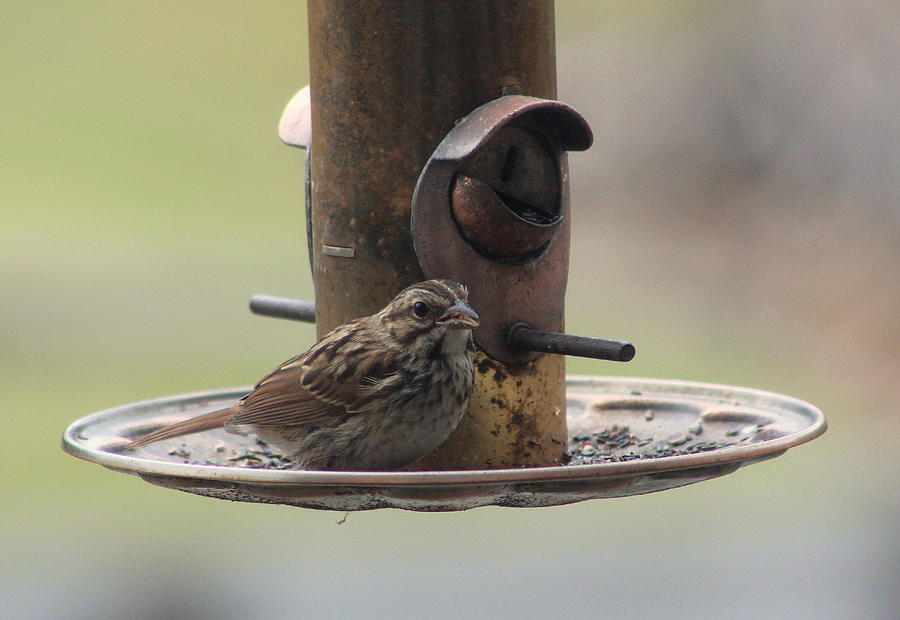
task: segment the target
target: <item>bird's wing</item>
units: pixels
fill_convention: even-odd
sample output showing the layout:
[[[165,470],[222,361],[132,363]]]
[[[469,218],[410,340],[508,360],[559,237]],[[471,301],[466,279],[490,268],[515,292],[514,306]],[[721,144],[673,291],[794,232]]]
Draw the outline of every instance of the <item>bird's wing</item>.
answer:
[[[339,332],[333,332],[314,345],[309,351],[286,362],[260,381],[250,393],[239,403],[237,413],[226,423],[230,426],[246,424],[259,425],[303,425],[320,423],[348,413],[358,413],[365,404],[379,398],[376,392],[377,386],[395,373],[386,356],[370,338],[365,338],[358,327]]]

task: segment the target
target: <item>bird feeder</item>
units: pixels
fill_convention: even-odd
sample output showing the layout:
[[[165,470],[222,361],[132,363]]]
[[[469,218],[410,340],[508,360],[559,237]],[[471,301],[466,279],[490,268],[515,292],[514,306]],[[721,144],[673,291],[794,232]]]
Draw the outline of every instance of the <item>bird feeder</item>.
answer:
[[[314,322],[320,337],[341,323],[377,311],[401,289],[422,279],[449,278],[465,284],[482,323],[476,332],[476,388],[463,421],[443,446],[404,472],[299,471],[254,438],[213,431],[150,445],[133,454],[119,452],[130,440],[164,425],[234,404],[249,388],[189,394],[136,403],[94,414],[72,424],[63,435],[63,448],[72,454],[165,487],[218,498],[338,510],[358,510],[388,507],[427,511],[466,509],[483,505],[543,506],[652,492],[709,479],[777,455],[825,432],[825,417],[812,405],[781,395],[743,388],[673,381],[564,376],[566,354],[627,363],[636,353],[630,342],[564,334],[564,301],[570,249],[571,208],[567,156],[592,146],[592,130],[578,111],[556,99],[553,1],[432,3],[426,0],[359,2],[311,0],[309,6],[311,84],[288,105],[279,128],[285,142],[306,148],[308,251],[315,284],[316,303],[260,296],[250,302],[255,313]]]

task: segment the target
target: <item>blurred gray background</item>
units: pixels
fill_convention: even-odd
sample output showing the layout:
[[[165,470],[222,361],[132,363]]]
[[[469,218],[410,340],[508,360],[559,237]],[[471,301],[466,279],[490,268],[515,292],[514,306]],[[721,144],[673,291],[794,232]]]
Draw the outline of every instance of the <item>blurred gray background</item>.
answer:
[[[640,353],[628,366],[571,359],[570,374],[622,374],[737,384],[782,392],[818,404],[832,424],[826,436],[780,457],[714,481],[654,495],[535,510],[485,508],[457,514],[355,513],[339,526],[340,514],[221,502],[164,490],[64,455],[57,444],[66,424],[93,411],[152,397],[247,384],[313,342],[313,328],[249,315],[245,300],[257,292],[311,299],[302,216],[302,153],[281,146],[274,131],[282,105],[308,78],[305,6],[302,2],[0,2],[1,89],[0,379],[6,448],[1,452],[0,615],[18,618],[468,617],[473,618],[896,618],[900,569],[898,418],[900,367],[900,11],[892,0],[557,1],[559,91],[595,128],[595,146],[571,157],[575,229],[567,318],[570,332],[631,339]]]

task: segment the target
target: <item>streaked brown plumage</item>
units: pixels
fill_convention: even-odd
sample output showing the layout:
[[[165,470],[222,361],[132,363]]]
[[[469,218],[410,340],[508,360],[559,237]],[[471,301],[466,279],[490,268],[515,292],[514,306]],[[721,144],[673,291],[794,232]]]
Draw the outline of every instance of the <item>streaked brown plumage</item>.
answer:
[[[199,416],[149,433],[128,445],[129,450],[165,439],[221,427],[239,432],[250,431],[290,455],[296,466],[307,469],[392,470],[418,460],[440,445],[453,431],[465,411],[474,380],[472,329],[478,326],[478,317],[467,304],[468,291],[460,284],[447,280],[431,280],[405,288],[382,311],[338,327],[301,355],[290,359],[256,384],[253,390],[230,408]]]

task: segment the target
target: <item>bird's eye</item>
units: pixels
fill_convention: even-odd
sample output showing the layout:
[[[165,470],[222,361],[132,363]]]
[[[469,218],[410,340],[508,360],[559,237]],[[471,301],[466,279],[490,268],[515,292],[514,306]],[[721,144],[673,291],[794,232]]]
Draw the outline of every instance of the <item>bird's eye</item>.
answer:
[[[421,301],[418,301],[413,304],[413,311],[414,315],[418,318],[424,318],[427,316],[429,308],[428,308],[427,304]]]

